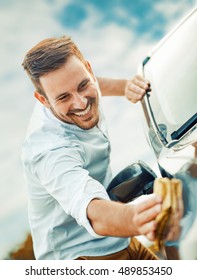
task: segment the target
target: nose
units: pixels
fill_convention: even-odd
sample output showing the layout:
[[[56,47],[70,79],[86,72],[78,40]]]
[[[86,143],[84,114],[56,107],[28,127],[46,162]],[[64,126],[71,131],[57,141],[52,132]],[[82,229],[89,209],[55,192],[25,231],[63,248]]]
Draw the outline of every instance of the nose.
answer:
[[[73,109],[76,110],[76,109],[78,110],[82,110],[86,109],[87,105],[87,99],[82,95],[78,93],[76,93],[73,97]]]

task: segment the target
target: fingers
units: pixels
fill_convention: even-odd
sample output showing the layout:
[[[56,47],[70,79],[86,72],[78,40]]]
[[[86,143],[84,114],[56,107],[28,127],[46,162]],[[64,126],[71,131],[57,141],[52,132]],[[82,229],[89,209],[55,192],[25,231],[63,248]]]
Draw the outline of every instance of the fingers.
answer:
[[[135,213],[133,219],[133,221],[137,230],[140,235],[145,235],[149,240],[154,241],[156,237],[155,234],[158,224],[156,220],[157,214],[161,213],[162,207],[162,197],[153,193],[153,194],[147,196],[143,201],[139,201],[135,206]],[[178,209],[171,215],[173,215],[172,219],[172,223],[170,223],[169,230],[166,236],[165,240],[176,240],[180,237],[181,228],[179,224],[182,216],[183,209],[183,205],[181,201],[178,203]]]
[[[155,239],[154,238],[154,230],[155,232],[157,226],[157,222],[155,220],[156,216],[160,213],[161,209],[161,201],[162,201],[161,197],[157,196],[154,194],[147,197],[149,198],[144,201],[143,201],[136,205],[135,210],[135,215],[133,219],[136,226],[139,230],[139,233],[143,235],[148,235],[151,240]]]
[[[146,234],[145,235],[150,241],[154,241],[156,236],[155,235],[155,231],[151,231]]]
[[[157,227],[157,223],[155,219],[158,214],[161,210],[161,206],[160,204],[156,204],[156,205],[152,207],[145,211],[143,211],[139,214],[138,215],[138,225],[140,228],[141,234],[145,235],[151,232],[153,232],[155,231]]]
[[[153,194],[148,195],[146,196],[147,198],[142,201],[143,202],[138,203],[138,209],[139,213],[144,211],[156,205],[156,204],[160,204],[161,206],[162,200],[161,196],[157,195],[153,193]]]
[[[125,89],[125,95],[127,98],[129,100],[134,103],[135,103],[141,100],[144,96],[147,91],[151,91],[150,87],[150,83],[149,82],[144,80],[142,76],[138,75],[136,75],[132,80],[128,81],[127,85]]]
[[[149,81],[145,81],[143,77],[139,75],[135,75],[137,76],[134,76],[133,80],[132,78],[133,83],[142,89],[147,90],[150,88],[150,83]]]
[[[144,211],[139,214],[138,215],[138,221],[139,225],[143,225],[143,224],[151,221],[155,219],[157,215],[161,212],[161,204],[157,204],[153,206],[145,211]]]

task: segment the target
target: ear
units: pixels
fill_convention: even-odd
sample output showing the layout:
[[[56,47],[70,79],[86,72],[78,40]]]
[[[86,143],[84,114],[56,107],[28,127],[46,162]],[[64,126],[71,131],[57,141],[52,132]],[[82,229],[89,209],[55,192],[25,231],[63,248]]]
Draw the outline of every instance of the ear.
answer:
[[[89,62],[90,61],[86,61],[86,65],[88,66],[86,66],[88,70],[92,76],[94,80],[95,82],[96,80],[96,78],[92,70],[92,68]]]
[[[34,97],[45,106],[45,107],[50,108],[50,105],[47,98],[38,92],[36,90],[34,93]]]

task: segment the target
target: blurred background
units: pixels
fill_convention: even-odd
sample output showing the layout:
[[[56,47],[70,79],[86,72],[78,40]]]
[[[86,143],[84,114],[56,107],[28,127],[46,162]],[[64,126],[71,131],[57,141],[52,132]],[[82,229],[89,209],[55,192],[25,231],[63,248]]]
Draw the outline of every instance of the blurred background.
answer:
[[[43,39],[54,36],[70,35],[77,44],[86,58],[91,64],[95,75],[116,78],[130,78],[137,73],[138,66],[147,54],[164,35],[169,31],[197,4],[195,0],[156,0],[152,1],[144,0],[73,0],[36,0],[32,1],[20,0],[0,0],[0,30],[1,34],[0,55],[0,90],[1,94],[0,109],[0,259],[4,259],[19,245],[24,241],[29,231],[26,189],[20,156],[22,143],[25,136],[26,130],[35,102],[33,94],[34,89],[23,70],[21,66],[24,55],[30,48]],[[146,141],[141,120],[141,104],[133,105],[122,97],[110,98],[106,96],[103,100],[104,110],[108,124],[110,138],[112,146],[111,162],[114,175],[127,165],[140,159],[147,163],[157,172],[154,157]]]

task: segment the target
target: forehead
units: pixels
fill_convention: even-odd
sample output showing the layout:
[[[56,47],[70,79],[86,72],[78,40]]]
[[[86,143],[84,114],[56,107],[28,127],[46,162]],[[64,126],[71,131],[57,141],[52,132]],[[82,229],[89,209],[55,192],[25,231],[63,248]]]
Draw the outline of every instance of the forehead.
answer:
[[[82,80],[88,77],[92,77],[90,73],[82,61],[80,60],[75,56],[70,56],[63,66],[56,70],[48,73],[40,77],[40,82],[46,94],[49,93],[56,93],[69,92],[73,89],[77,87]]]

